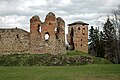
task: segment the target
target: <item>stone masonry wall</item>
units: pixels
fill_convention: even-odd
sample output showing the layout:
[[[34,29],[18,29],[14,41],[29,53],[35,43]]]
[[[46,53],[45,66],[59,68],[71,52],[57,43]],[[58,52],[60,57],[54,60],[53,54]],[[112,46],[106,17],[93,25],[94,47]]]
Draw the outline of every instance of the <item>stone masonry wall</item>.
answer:
[[[11,29],[0,29],[0,53],[3,52],[23,52],[28,51],[29,47],[29,39],[30,41],[29,33],[28,32],[21,29],[15,28]]]
[[[58,17],[57,19],[55,16],[56,15],[51,12],[47,14],[45,20],[45,22],[41,22],[39,17],[37,16],[33,16],[30,20],[30,52],[35,53],[45,53],[56,54],[65,53],[65,22],[61,19],[63,18]],[[45,35],[47,34],[49,35],[49,39],[47,40],[45,40]]]

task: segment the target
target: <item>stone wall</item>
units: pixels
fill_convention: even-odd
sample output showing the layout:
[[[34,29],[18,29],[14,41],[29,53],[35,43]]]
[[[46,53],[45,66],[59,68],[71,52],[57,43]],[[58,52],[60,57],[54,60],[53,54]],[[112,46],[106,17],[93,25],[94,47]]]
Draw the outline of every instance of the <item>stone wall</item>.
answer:
[[[21,29],[15,28],[11,29],[0,29],[0,53],[3,52],[23,52],[28,51],[29,47],[29,43],[30,37],[29,36],[29,32],[26,31]]]

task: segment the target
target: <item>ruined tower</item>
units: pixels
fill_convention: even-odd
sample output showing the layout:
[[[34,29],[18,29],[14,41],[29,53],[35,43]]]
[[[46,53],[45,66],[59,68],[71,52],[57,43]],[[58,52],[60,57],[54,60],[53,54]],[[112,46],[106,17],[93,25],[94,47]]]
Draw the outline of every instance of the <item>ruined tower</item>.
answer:
[[[76,21],[78,22],[75,22],[67,25],[69,26],[68,31],[68,37],[67,35],[68,39],[69,40],[67,40],[69,44],[69,49],[74,50],[80,51],[88,53],[88,25],[90,25],[81,21]]]
[[[35,53],[46,53],[55,54],[64,53],[65,51],[65,23],[63,19],[59,17],[57,19],[54,13],[50,12],[46,15],[45,21],[43,22],[41,22],[40,18],[37,16],[33,16],[30,20],[30,52]]]

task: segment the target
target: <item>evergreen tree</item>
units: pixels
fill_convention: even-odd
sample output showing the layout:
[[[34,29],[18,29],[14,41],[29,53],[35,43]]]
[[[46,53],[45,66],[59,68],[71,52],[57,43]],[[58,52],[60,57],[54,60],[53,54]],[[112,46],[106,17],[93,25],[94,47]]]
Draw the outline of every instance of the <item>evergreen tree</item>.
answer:
[[[95,53],[94,48],[94,37],[93,39],[94,35],[94,29],[92,25],[91,28],[89,31],[89,53],[95,54],[93,53]]]
[[[115,55],[116,47],[115,40],[116,42],[115,38],[116,40],[115,35],[115,31],[114,27],[109,18],[108,18],[106,23],[105,23],[103,28],[104,36],[105,48],[106,58],[111,61],[113,62]]]
[[[103,50],[101,49],[102,47],[102,46],[100,42],[100,41],[99,37],[100,39],[99,34],[99,30],[96,28],[95,30],[92,25],[91,28],[89,31],[90,31],[89,36],[89,43],[90,41],[89,48],[89,52],[93,55],[99,57],[104,57],[102,56],[103,52],[102,55],[100,50]]]
[[[100,57],[104,58],[105,54],[105,50],[104,45],[105,47],[104,40],[104,35],[102,31],[100,31],[99,38],[99,47],[98,51],[99,49],[98,53],[99,57]]]
[[[99,30],[96,28],[94,31],[93,37],[94,35],[93,39],[94,45],[94,50],[97,57],[100,57],[99,50]]]

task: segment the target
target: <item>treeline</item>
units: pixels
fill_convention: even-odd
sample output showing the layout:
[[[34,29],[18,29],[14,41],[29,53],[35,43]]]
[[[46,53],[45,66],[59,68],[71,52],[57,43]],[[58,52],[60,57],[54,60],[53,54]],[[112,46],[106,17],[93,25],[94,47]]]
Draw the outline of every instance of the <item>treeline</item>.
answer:
[[[118,9],[114,10],[113,9],[113,14],[112,18],[110,17],[108,17],[103,26],[102,25],[103,29],[102,31],[99,31],[99,28],[94,28],[92,25],[91,28],[89,31],[89,53],[95,56],[105,58],[114,63],[120,63],[120,6],[118,6]]]

